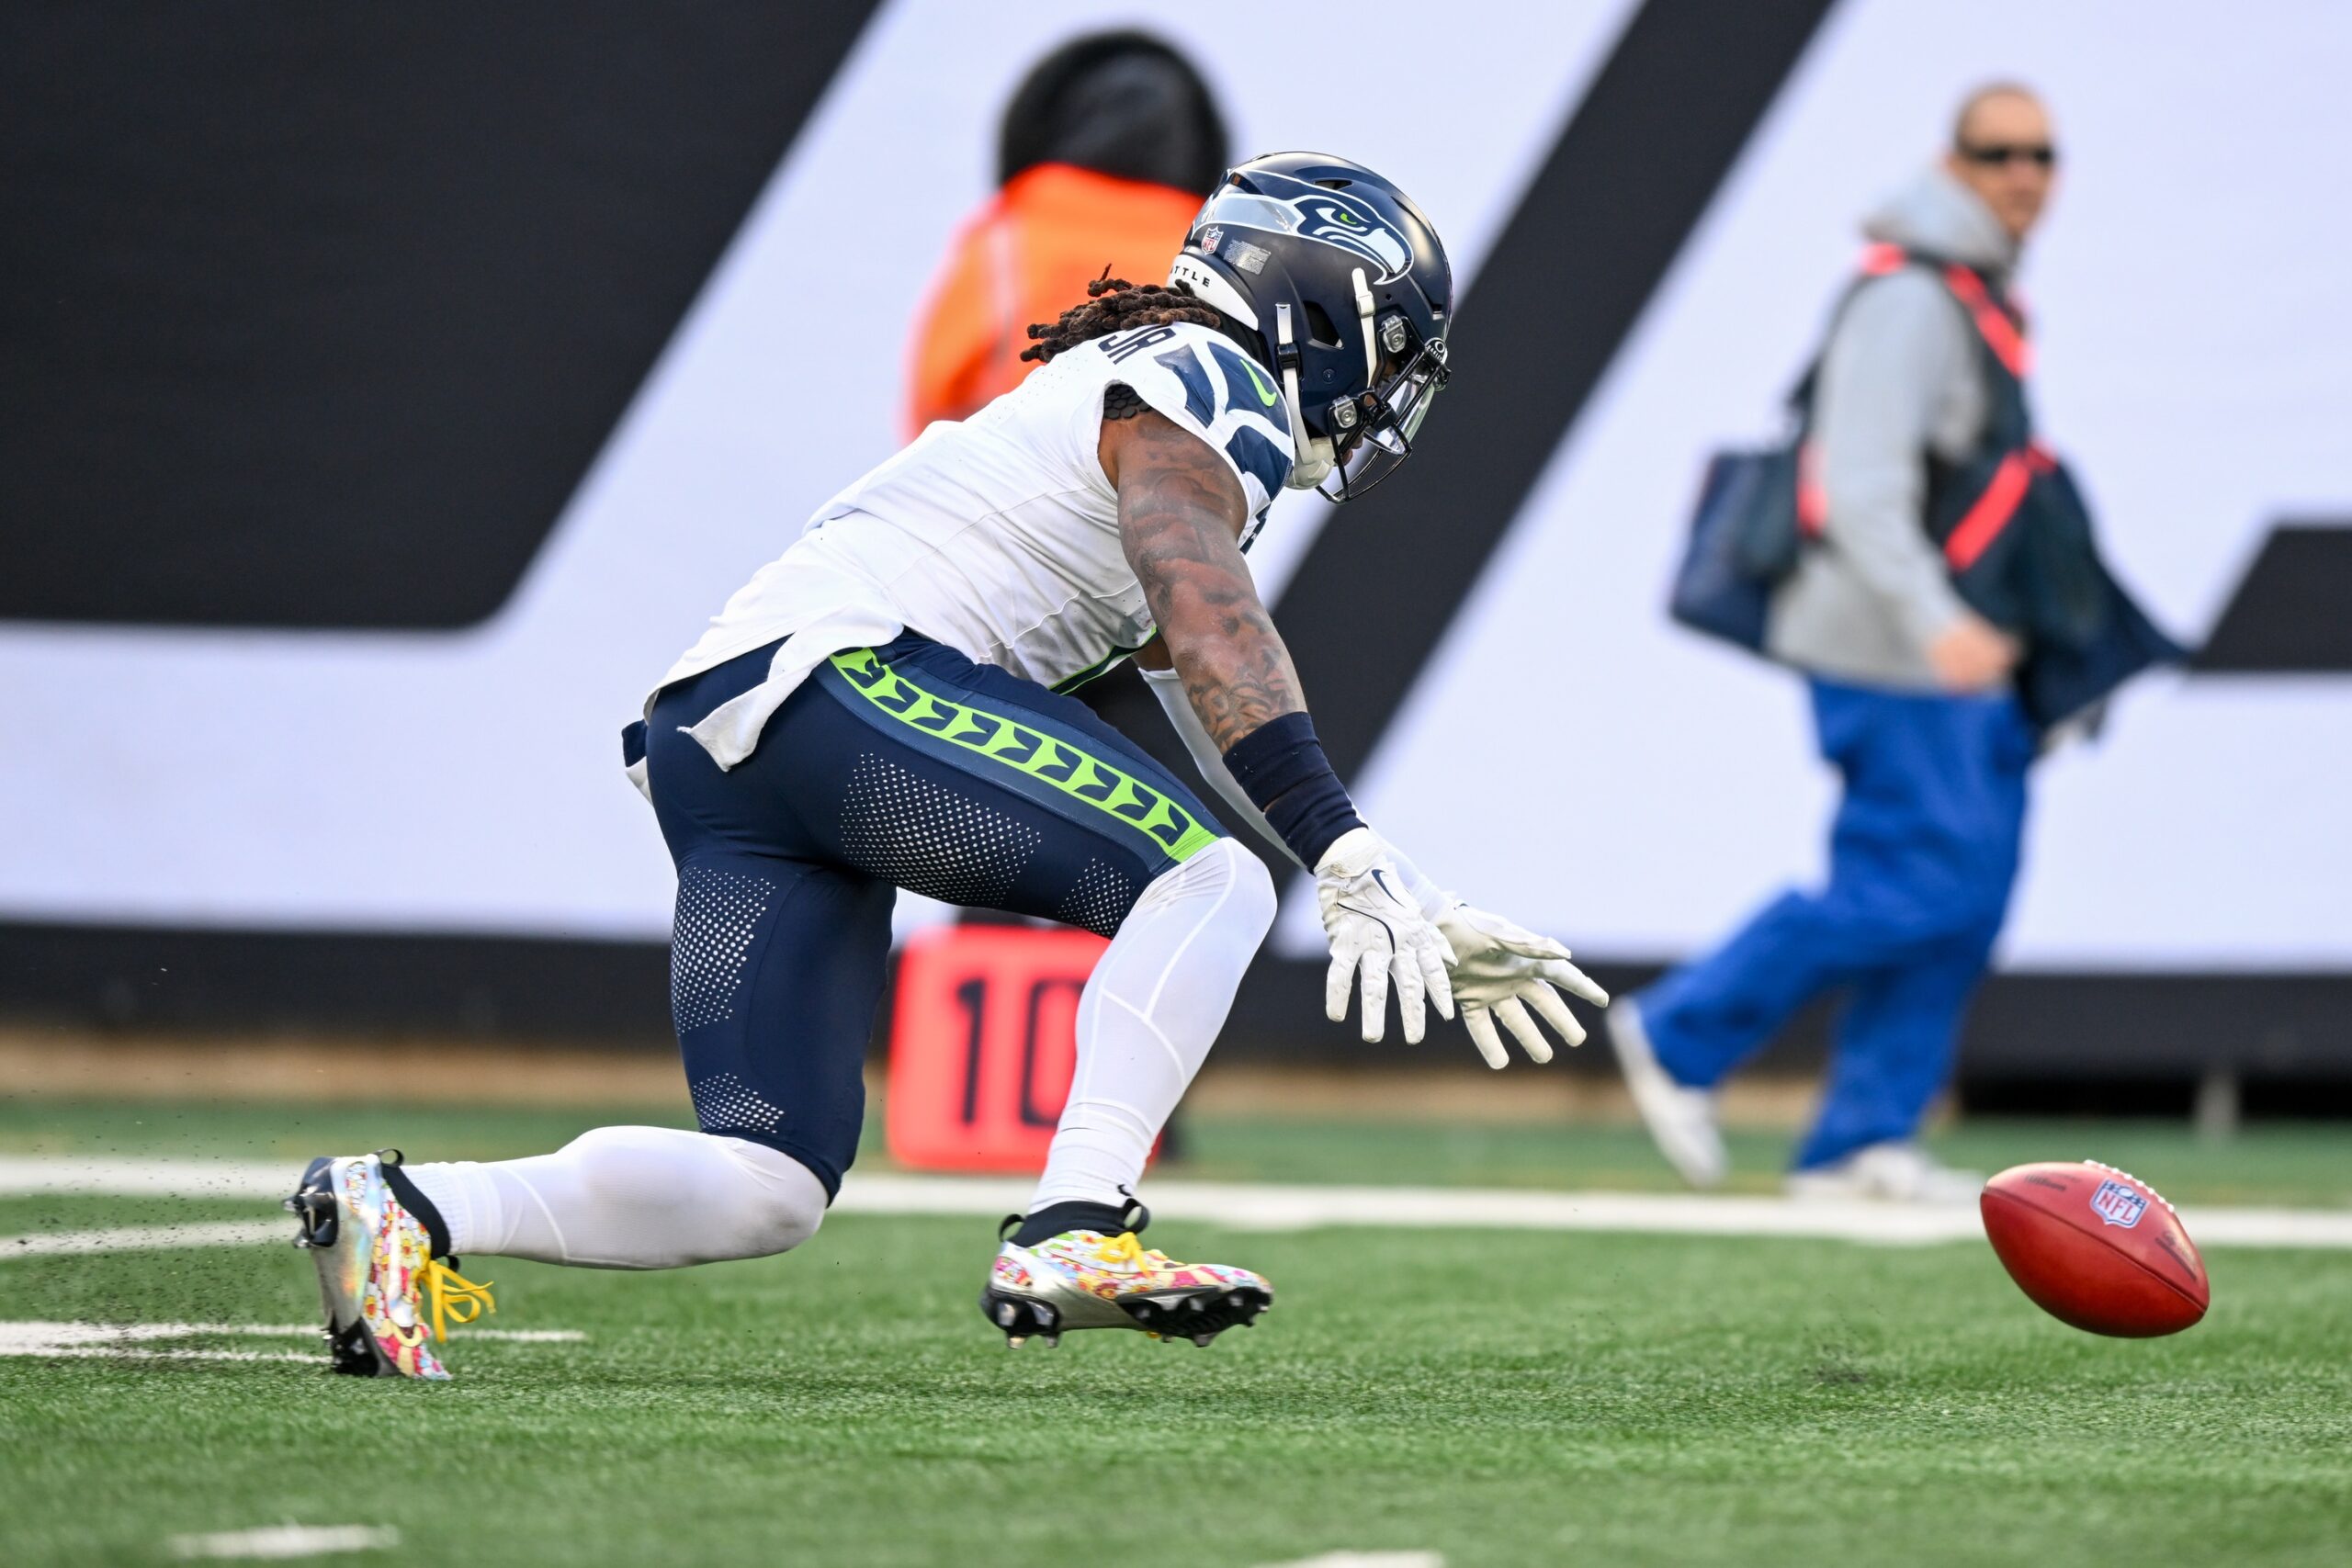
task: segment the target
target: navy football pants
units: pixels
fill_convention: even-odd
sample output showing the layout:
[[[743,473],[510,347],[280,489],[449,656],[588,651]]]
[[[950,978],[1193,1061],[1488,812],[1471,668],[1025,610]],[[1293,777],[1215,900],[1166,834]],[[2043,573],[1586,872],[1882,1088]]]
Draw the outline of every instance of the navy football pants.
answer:
[[[684,729],[765,678],[774,644],[668,687],[657,697],[644,737],[650,791],[680,879],[672,952],[673,1013],[701,1130],[772,1145],[808,1167],[833,1193],[854,1156],[864,1115],[863,1055],[884,983],[895,886],[954,903],[1052,919],[1112,935],[1147,885],[1225,833],[1188,790],[1079,702],[912,634],[879,649],[848,650],[821,664],[771,718],[752,756],[725,771]]]
[[[1795,1159],[1799,1169],[1826,1164],[1871,1143],[1908,1138],[1949,1074],[1960,1022],[2002,924],[2018,867],[2035,735],[2014,697],[1894,694],[1815,680],[1810,683],[1821,751],[1841,773],[1846,790],[1832,829],[1829,884],[1818,893],[1784,893],[1713,953],[1670,973],[1638,998],[1659,1063],[1682,1084],[1711,1088],[1819,994],[1849,987],[1819,1118]]]

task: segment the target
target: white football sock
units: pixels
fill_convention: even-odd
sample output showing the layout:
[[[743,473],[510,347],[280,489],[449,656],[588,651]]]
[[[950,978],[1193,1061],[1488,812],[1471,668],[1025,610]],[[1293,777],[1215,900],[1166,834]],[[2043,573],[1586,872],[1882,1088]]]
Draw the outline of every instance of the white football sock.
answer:
[[[781,1253],[808,1239],[820,1224],[828,1201],[822,1182],[804,1166],[779,1151],[743,1140],[670,1128],[626,1126],[593,1129],[550,1155],[492,1163],[458,1162],[404,1166],[403,1171],[440,1213],[449,1232],[452,1252],[461,1257],[479,1254],[599,1268],[658,1269]]]
[[[1081,1201],[1119,1206],[1137,1180],[1153,1144],[1221,1030],[1239,982],[1273,919],[1277,903],[1272,880],[1260,862],[1233,840],[1220,839],[1148,885],[1097,964],[1078,1006],[1075,1080],[1029,1212],[1055,1202]]]

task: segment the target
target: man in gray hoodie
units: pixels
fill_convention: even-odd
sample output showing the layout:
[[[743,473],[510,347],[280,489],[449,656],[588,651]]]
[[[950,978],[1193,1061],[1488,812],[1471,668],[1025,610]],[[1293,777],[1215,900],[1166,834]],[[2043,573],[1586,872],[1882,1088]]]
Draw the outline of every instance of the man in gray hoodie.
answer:
[[[1825,889],[1782,894],[1721,947],[1611,1011],[1610,1032],[1636,1101],[1662,1150],[1693,1185],[1713,1185],[1726,1169],[1712,1092],[1722,1078],[1817,995],[1849,989],[1824,1104],[1788,1182],[1798,1194],[1932,1200],[1973,1197],[1978,1179],[1933,1165],[1911,1140],[1947,1075],[1962,1010],[1982,976],[2014,882],[2035,737],[2010,684],[2023,647],[1963,604],[1926,520],[1931,463],[1958,468],[1984,443],[1992,405],[1978,322],[1943,270],[1956,263],[1999,299],[2053,184],[2055,155],[2046,109],[2027,89],[2005,84],[1974,92],[1961,107],[1948,153],[1868,220],[1863,229],[1886,262],[1846,299],[1823,352],[1810,405],[1813,474],[1820,502],[1817,536],[1773,597],[1766,649],[1807,675],[1822,751],[1845,780]]]

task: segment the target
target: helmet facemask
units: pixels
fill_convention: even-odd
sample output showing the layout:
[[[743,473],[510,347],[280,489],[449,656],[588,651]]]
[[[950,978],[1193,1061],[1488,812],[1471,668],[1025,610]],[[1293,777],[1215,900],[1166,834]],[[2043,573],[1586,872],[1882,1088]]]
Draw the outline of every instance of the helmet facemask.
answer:
[[[1450,377],[1445,339],[1441,335],[1422,344],[1371,390],[1351,400],[1333,403],[1325,419],[1338,432],[1333,467],[1317,486],[1317,493],[1335,504],[1358,498],[1377,486],[1412,454],[1412,442]],[[1405,340],[1402,318],[1393,318],[1383,328],[1402,345]]]

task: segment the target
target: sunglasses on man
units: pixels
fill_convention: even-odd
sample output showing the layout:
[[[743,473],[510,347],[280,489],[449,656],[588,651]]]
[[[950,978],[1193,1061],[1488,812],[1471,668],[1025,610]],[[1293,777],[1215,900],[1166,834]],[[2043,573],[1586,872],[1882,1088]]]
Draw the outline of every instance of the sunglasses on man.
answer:
[[[1989,168],[2004,166],[2013,162],[2028,162],[2047,172],[2056,164],[2058,157],[2056,149],[2049,143],[2030,144],[1996,143],[1974,145],[1962,143],[1956,148],[1959,155],[1969,164]]]

